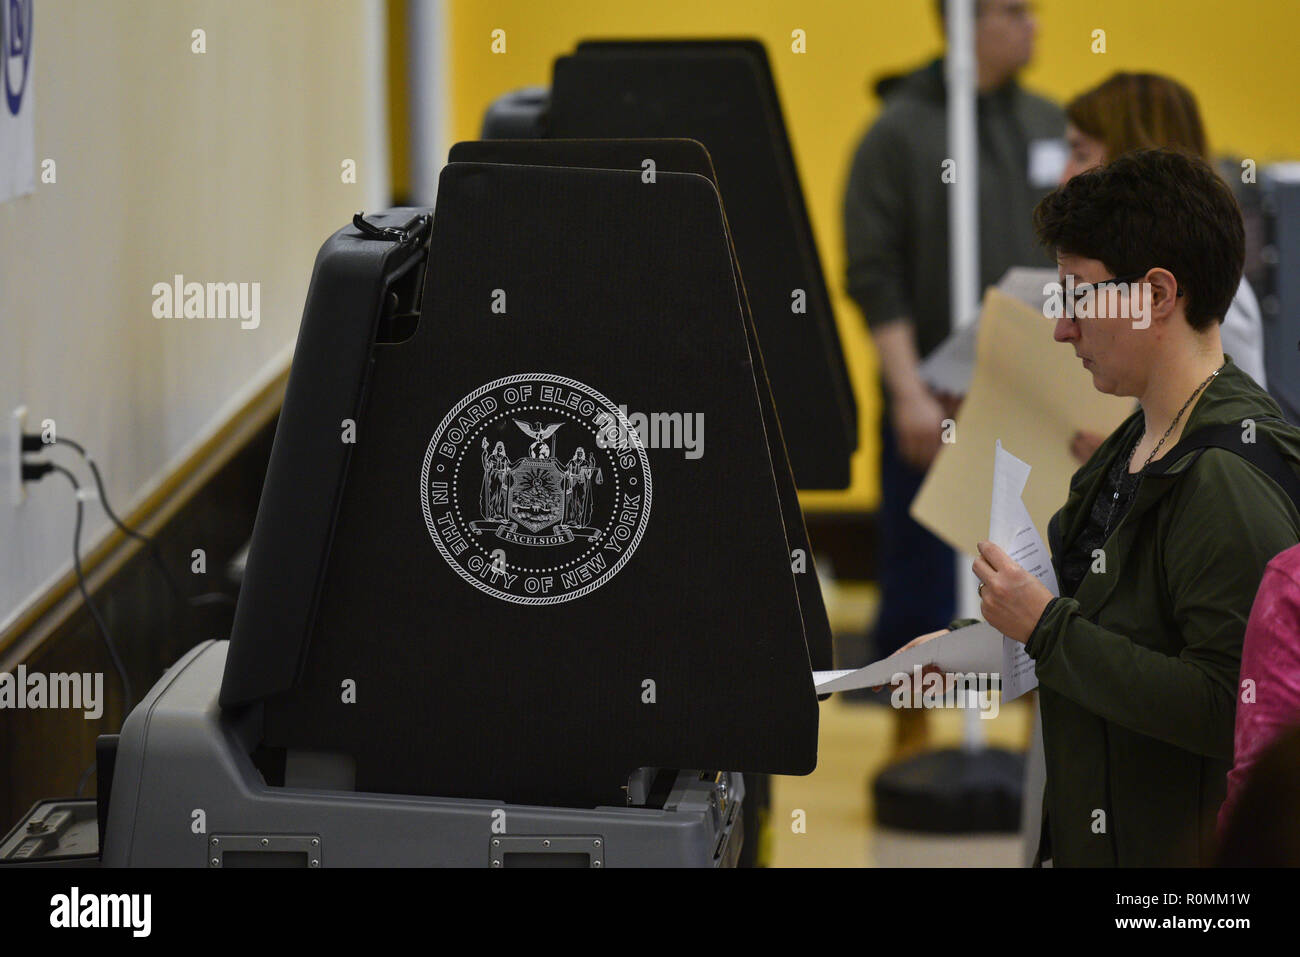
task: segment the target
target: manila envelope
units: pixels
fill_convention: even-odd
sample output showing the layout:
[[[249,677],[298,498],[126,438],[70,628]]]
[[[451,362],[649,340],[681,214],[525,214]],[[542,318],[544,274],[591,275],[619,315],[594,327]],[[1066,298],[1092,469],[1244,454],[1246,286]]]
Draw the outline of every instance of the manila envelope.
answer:
[[[1135,409],[1134,399],[1099,393],[1069,344],[1053,341],[1054,321],[1020,301],[990,287],[982,304],[972,384],[956,416],[952,442],[943,443],[909,511],[913,518],[958,551],[975,556],[977,542],[988,537],[996,440],[1000,439],[1005,449],[1033,467],[1022,497],[1037,528],[1046,541],[1048,520],[1066,501],[1070,479],[1080,465],[1068,451],[1073,432],[1082,428],[1107,436]]]

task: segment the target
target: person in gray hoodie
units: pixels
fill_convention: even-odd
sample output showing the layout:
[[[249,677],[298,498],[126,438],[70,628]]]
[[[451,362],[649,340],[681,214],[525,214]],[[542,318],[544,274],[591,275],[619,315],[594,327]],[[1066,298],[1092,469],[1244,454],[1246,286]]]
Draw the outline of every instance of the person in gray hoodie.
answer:
[[[942,627],[954,616],[956,558],[946,545],[912,520],[907,511],[940,445],[943,420],[954,413],[956,398],[934,395],[919,377],[919,362],[950,334],[948,192],[954,172],[946,139],[946,94],[942,58],[892,83],[880,114],[856,147],[843,204],[847,291],[862,312],[877,347],[884,405],[881,427],[881,497],[877,529],[880,608],[874,634],[874,656],[885,656],[918,635]],[[1020,87],[1015,76],[1032,58],[1036,25],[1025,0],[979,0],[976,11],[977,109],[981,287],[994,284],[1011,265],[1051,265],[1033,233],[1031,215],[1034,204],[1056,185],[1064,158],[1064,114],[1055,104]],[[895,753],[900,756],[924,743],[924,711],[901,713]]]

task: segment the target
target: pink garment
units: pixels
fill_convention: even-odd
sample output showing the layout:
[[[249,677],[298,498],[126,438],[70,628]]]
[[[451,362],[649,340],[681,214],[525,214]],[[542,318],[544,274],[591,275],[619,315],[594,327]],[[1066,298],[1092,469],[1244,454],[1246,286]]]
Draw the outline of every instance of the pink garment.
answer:
[[[1227,795],[1218,815],[1218,832],[1222,837],[1237,801],[1255,763],[1282,732],[1300,723],[1300,544],[1276,555],[1267,566],[1254,602],[1245,634],[1237,696],[1234,741],[1234,765],[1227,778]],[[1243,685],[1248,679],[1254,682],[1254,702],[1242,702]]]

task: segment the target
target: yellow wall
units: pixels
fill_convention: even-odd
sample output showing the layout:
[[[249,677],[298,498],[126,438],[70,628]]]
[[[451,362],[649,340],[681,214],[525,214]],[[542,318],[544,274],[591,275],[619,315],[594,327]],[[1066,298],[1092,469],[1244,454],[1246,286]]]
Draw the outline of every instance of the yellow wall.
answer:
[[[552,61],[586,37],[740,35],[760,37],[767,44],[858,397],[863,432],[850,492],[805,494],[802,502],[809,508],[874,508],[878,495],[875,425],[879,411],[874,354],[855,309],[842,291],[842,240],[838,209],[852,147],[879,107],[868,87],[877,76],[916,65],[940,50],[940,33],[931,0],[767,0],[658,0],[648,3],[566,0],[449,0],[451,129],[454,140],[476,138],[485,106],[500,92],[530,84],[549,85]],[[1090,0],[1083,2],[1043,0],[1039,4],[1040,37],[1037,61],[1023,77],[1027,85],[1062,101],[1120,69],[1169,73],[1187,84],[1199,98],[1214,150],[1251,156],[1261,162],[1300,156],[1300,110],[1293,105],[1300,86],[1300,58],[1293,49],[1300,23],[1300,0]],[[797,27],[807,32],[807,54],[790,52],[790,33]],[[508,49],[504,55],[490,53],[490,32],[505,29]],[[1091,50],[1093,30],[1106,30],[1107,53],[1094,55]]]

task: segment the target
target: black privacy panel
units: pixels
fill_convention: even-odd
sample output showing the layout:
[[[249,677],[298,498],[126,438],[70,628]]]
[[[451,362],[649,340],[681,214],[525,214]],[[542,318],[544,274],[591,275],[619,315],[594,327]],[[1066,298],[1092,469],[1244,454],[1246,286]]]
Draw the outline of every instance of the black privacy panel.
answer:
[[[263,631],[250,611],[232,639],[232,654],[255,672],[263,647],[280,649],[273,673],[282,682],[288,646],[299,663],[290,687],[264,698],[266,746],[351,753],[356,760],[358,790],[571,805],[622,804],[628,772],[644,766],[806,773],[816,765],[817,706],[789,537],[798,515],[783,514],[778,426],[765,415],[721,206],[714,186],[705,176],[661,170],[651,185],[636,171],[454,162],[442,172],[418,324],[409,340],[375,344],[325,554],[298,558],[321,569],[312,588],[310,626],[302,642]],[[642,443],[636,417],[657,412],[702,417],[703,455]],[[269,518],[295,493],[269,474],[251,552],[295,561],[280,541],[294,532]],[[295,373],[289,386],[297,408],[329,411],[303,415],[296,429],[325,429],[338,441],[337,402]],[[372,321],[355,303],[310,294],[304,331]],[[281,422],[276,445],[297,445]]]
[[[806,489],[848,487],[850,476],[849,460],[857,444],[856,409],[841,347],[768,63],[761,44],[751,41],[605,42],[581,43],[576,54],[556,59],[549,117],[549,135],[559,138],[620,137],[690,138],[702,142],[712,158],[750,300],[757,335],[768,360],[768,372],[797,486]],[[804,290],[806,312],[792,312],[792,290]]]
[[[473,141],[454,144],[450,152],[450,161],[459,161],[637,170],[645,180],[648,160],[654,170],[698,174],[717,184],[708,151],[698,141],[681,139],[562,140],[550,139]],[[832,636],[821,589],[766,370],[765,360],[754,329],[747,293],[732,243],[731,251],[761,407],[792,562],[804,623],[805,638],[814,670],[827,670],[833,667]]]
[[[248,704],[288,688],[296,677],[309,638],[322,573],[328,559],[334,519],[355,444],[341,441],[345,422],[357,420],[363,407],[374,345],[400,291],[403,309],[417,308],[425,266],[432,210],[396,208],[369,218],[375,231],[394,230],[405,241],[367,236],[352,226],[340,230],[325,243],[316,259],[254,529],[234,622],[220,700],[223,707]]]

